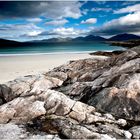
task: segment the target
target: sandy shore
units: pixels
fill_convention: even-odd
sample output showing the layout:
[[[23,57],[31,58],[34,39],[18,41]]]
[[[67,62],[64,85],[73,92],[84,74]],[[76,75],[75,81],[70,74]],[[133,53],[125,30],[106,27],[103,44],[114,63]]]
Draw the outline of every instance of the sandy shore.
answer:
[[[75,60],[88,58],[93,57],[100,57],[98,56],[92,56],[88,54],[49,54],[45,55],[35,55],[11,56],[0,56],[0,83],[3,83],[14,79],[18,77],[27,75],[31,74],[35,74],[48,71],[49,70],[53,69],[53,68],[68,62],[70,60]]]

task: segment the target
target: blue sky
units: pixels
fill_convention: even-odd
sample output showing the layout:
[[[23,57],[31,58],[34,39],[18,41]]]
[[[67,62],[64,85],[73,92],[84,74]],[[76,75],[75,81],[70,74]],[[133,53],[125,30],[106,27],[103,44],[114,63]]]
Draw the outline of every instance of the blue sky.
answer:
[[[140,1],[64,1],[48,1],[44,2],[40,1],[36,2],[23,2],[19,1],[11,2],[4,2],[0,1],[0,38],[10,39],[15,40],[21,41],[36,40],[45,39],[55,37],[70,37],[85,36],[90,34],[103,36],[104,37],[108,37],[112,36],[116,34],[125,33],[131,33],[135,34],[140,35]]]

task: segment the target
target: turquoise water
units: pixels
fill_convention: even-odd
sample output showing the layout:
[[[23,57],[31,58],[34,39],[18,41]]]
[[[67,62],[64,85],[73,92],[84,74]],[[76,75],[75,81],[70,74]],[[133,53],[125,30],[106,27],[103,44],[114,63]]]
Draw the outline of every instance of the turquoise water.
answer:
[[[84,43],[84,42],[82,43],[68,43],[60,44],[62,43],[54,44],[46,44],[34,45],[24,46],[14,47],[4,48],[0,48],[0,55],[17,55],[34,54],[44,54],[61,53],[82,53],[86,52],[103,51],[108,51],[117,50],[121,50],[124,48],[115,46],[111,46],[108,44],[103,43],[89,42]]]

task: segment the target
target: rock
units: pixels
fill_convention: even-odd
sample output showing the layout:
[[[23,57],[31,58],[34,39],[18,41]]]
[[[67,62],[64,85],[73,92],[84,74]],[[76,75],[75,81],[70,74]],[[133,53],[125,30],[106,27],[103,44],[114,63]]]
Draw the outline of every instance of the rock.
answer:
[[[123,119],[119,119],[117,122],[118,124],[122,126],[126,126],[127,125],[127,121]]]
[[[33,118],[37,117],[46,113],[46,111],[44,107],[44,102],[42,101],[37,101],[35,97],[32,96],[27,99],[22,97],[19,97],[9,102],[8,103],[1,106],[0,107],[0,117],[1,115],[0,123],[6,123],[10,121],[17,122],[15,123],[20,123],[27,122]]]
[[[101,136],[101,140],[117,140],[115,138],[111,138],[111,137],[105,134]]]
[[[67,70],[66,72],[68,75],[71,84],[68,84],[64,86],[62,91],[67,94],[71,98],[75,100],[78,100],[85,103],[93,106],[97,109],[104,112],[115,115],[115,116],[120,117],[125,119],[139,121],[140,119],[140,109],[139,111],[140,106],[139,102],[140,98],[139,99],[140,75],[140,49],[139,47],[135,47],[126,51],[115,57],[106,59],[104,60],[92,60],[90,59],[74,61],[69,64],[59,67],[54,69],[54,71],[63,71]]]
[[[91,106],[89,106],[80,102],[77,101],[72,108],[70,113],[69,114],[70,117],[78,121],[79,122],[81,122],[86,121],[86,117],[88,117],[85,115],[89,114],[93,114],[91,113],[95,112],[95,108]]]
[[[6,140],[12,139],[17,140],[22,139],[20,140],[25,139],[33,140],[40,139],[49,139],[51,140],[56,139],[60,140],[61,139],[57,136],[59,135],[52,135],[40,132],[36,133],[38,134],[34,134],[32,133],[27,131],[25,127],[26,126],[20,125],[21,126],[10,123],[7,123],[9,124],[0,124],[0,135],[1,133],[0,138],[1,140],[8,139]]]
[[[5,85],[0,85],[0,100],[1,98],[0,105],[1,105],[13,99],[13,98],[15,98],[10,96],[11,90],[11,88]]]
[[[40,93],[48,89],[54,88],[62,85],[63,83],[63,81],[59,79],[56,78],[43,75],[28,75],[30,76],[21,77],[23,78],[16,79],[13,81],[11,81],[4,85],[5,84],[1,85],[0,86],[0,99],[2,100],[2,104],[10,101],[17,97],[22,96],[22,97],[25,96],[29,96],[34,93],[34,92],[39,94]]]
[[[138,39],[139,40],[135,40],[121,41],[110,41],[106,42],[108,43],[115,46],[120,46],[128,48],[132,48],[136,46],[139,46],[140,44],[140,40]]]
[[[108,119],[116,120],[115,119],[111,114],[110,114],[107,113],[103,115]],[[125,123],[124,127],[126,125]],[[119,119],[118,121],[120,121]]]
[[[97,113],[94,107],[85,104],[78,101],[73,101],[75,100],[70,99],[65,95],[62,93],[49,89],[39,94],[37,92],[33,94],[29,94],[29,96],[24,97],[18,97],[7,103],[0,106],[0,112],[1,120],[0,118],[1,123],[13,122],[17,124],[26,124],[35,119],[39,117],[44,116],[44,122],[40,121],[41,127],[45,132],[53,133],[53,135],[55,134],[62,135],[69,138],[82,138],[86,139],[91,138],[99,138],[103,137],[104,133],[99,130],[97,132],[87,128],[86,125],[91,125],[95,128],[95,124],[101,123],[102,124],[106,123],[115,126],[110,128],[115,128],[119,130],[118,126],[121,126],[121,123],[116,120],[113,119],[113,117],[107,117],[107,119],[105,115],[98,115],[96,116]],[[114,134],[110,134],[111,137],[114,137]],[[124,135],[124,131],[122,131],[121,135]],[[50,124],[48,124],[48,120],[49,120]],[[39,122],[35,123],[37,125],[38,123]],[[39,119],[36,120],[39,121]]]
[[[67,74],[63,72],[53,72],[49,71],[51,72],[45,73],[46,76],[50,76],[51,77],[56,78],[64,82],[67,80]]]
[[[43,123],[40,124],[43,124],[42,129],[43,131],[48,132],[48,128],[49,130],[49,132],[54,132],[54,130],[58,132],[59,135],[63,135],[65,139],[66,138],[70,138],[77,139],[77,138],[86,139],[94,138],[99,139],[104,138],[104,136],[107,136],[103,134],[107,134],[108,137],[116,139],[115,138],[121,139],[119,138],[126,138],[131,135],[127,135],[132,133],[130,133],[125,131],[118,128],[118,126],[114,124],[107,124],[110,123],[105,121],[107,120],[101,120],[99,117],[99,121],[97,116],[96,121],[96,123],[94,120],[94,123],[86,124],[83,122],[78,122],[73,120],[73,118],[66,117],[62,116],[57,116],[51,115],[49,118],[49,122],[47,119],[41,122]],[[50,130],[50,125],[51,127],[51,128],[53,131]],[[105,126],[104,123],[107,123]],[[48,122],[50,123],[48,126]]]
[[[45,106],[44,106],[47,112],[47,114],[55,114],[61,116],[69,114],[71,110],[75,103],[76,102],[70,99],[65,95],[59,92],[53,91],[54,90],[49,90],[43,95],[44,97],[45,98],[46,98],[45,102]]]
[[[126,138],[129,139],[131,139],[132,135],[129,131],[125,131],[124,133]]]
[[[23,139],[27,137],[28,139],[43,138],[57,139],[61,138],[80,139],[122,139],[139,138],[139,127],[133,126],[140,121],[140,70],[140,48],[132,48],[114,57],[103,59],[88,59],[72,61],[67,64],[58,67],[49,72],[38,75],[30,75],[10,81],[5,84],[0,85],[0,122],[4,129],[2,133],[2,138],[16,138]],[[33,131],[39,131],[39,134],[31,135],[32,134],[27,135],[27,131],[21,134],[19,126],[29,126],[30,123]],[[6,133],[8,125],[13,128],[18,129],[17,133],[9,132],[6,137]],[[44,131],[42,136],[39,135]],[[131,125],[132,129],[128,129]]]
[[[32,86],[31,94],[32,93],[36,92],[34,93],[40,93],[48,89],[50,89],[54,87],[57,87],[62,85],[63,81],[60,80],[56,78],[50,77],[43,77],[33,83]]]
[[[100,51],[94,52],[89,54],[92,55],[97,55],[101,56],[114,57],[119,55],[125,51],[119,50],[115,51],[109,52]]]
[[[24,133],[26,133],[24,129],[20,126],[14,124],[8,123],[10,124],[0,124],[0,135],[1,133],[0,138],[1,140],[4,139],[12,139],[16,140],[24,138],[27,138],[27,135]]]
[[[132,138],[135,139],[140,139],[140,126],[135,126],[129,129],[129,130],[132,134],[133,135]]]
[[[59,120],[55,123],[59,124],[61,130],[62,131],[60,132],[68,138],[75,139],[97,139],[101,138],[100,134],[96,133],[95,133],[91,131],[85,127],[75,124],[72,123],[67,120]]]

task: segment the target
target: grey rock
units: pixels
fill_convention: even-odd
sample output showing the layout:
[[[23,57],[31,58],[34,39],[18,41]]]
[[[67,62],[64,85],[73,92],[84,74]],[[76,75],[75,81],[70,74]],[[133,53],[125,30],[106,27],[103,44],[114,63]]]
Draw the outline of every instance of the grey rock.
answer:
[[[46,139],[55,140],[55,139],[59,140],[61,139],[57,136],[59,135],[52,135],[44,133],[41,132],[37,134],[33,134],[33,133],[27,131],[25,127],[26,126],[21,125],[17,125],[10,123],[6,124],[0,124],[0,135],[1,133],[0,138],[2,140],[7,140],[12,139],[17,140],[22,139],[20,140],[25,139],[33,140],[40,139]]]
[[[133,134],[132,138],[135,139],[140,139],[140,126],[135,126],[129,129],[129,131]]]
[[[127,50],[119,55],[112,58],[108,58],[104,60],[95,60],[89,59],[74,61],[69,64],[56,68],[52,71],[64,71],[66,72],[70,80],[69,82],[72,84],[68,84],[64,86],[62,91],[67,94],[71,98],[75,100],[78,100],[93,106],[97,109],[103,112],[109,113],[114,115],[125,119],[139,121],[140,119],[140,109],[139,111],[140,106],[139,102],[140,100],[139,96],[140,86],[140,47],[136,47],[131,49]]]
[[[55,68],[51,71],[38,75],[30,75],[16,79],[0,86],[0,123],[4,123],[0,127],[2,131],[1,139],[10,137],[14,139],[15,138],[23,139],[27,137],[29,139],[47,138],[50,139],[59,139],[59,137],[75,139],[88,139],[92,138],[101,139],[122,139],[139,138],[139,127],[133,127],[129,130],[126,130],[130,122],[136,122],[140,121],[140,48],[133,48],[111,58],[101,59],[88,59],[72,61],[67,64]],[[36,129],[44,132],[43,136],[40,136],[41,133],[36,135],[26,134],[31,132],[20,133],[24,130],[18,126],[23,125],[27,125],[31,123]],[[16,133],[13,133],[13,130],[8,130],[13,127],[14,131],[18,129]],[[9,135],[5,136],[8,131]]]

